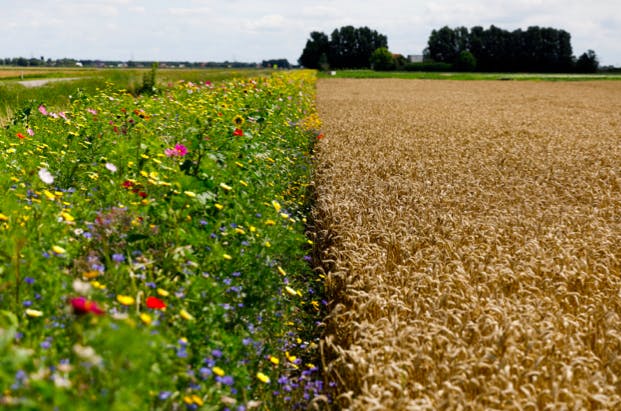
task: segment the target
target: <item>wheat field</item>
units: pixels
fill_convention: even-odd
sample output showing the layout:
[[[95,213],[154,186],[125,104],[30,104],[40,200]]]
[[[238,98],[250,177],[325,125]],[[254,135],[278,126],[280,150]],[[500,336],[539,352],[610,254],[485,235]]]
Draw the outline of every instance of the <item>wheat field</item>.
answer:
[[[621,409],[621,82],[525,82],[325,79],[317,83],[317,102],[325,136],[316,147],[316,205],[313,215],[331,309],[322,346],[324,366],[337,388],[335,403],[338,409],[365,410],[543,410]]]

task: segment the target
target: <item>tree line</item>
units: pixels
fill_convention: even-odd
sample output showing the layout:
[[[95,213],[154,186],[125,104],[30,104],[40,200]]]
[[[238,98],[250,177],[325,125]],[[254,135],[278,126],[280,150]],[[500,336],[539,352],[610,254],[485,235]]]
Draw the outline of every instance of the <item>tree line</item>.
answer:
[[[512,31],[505,30],[492,25],[487,30],[478,25],[469,29],[465,27],[451,28],[447,26],[432,31],[429,37],[427,47],[424,51],[424,63],[409,63],[402,55],[389,52],[387,36],[367,27],[346,26],[334,30],[329,37],[324,32],[312,31],[298,61],[304,67],[317,69],[372,68],[379,70],[438,70],[516,72],[596,72],[600,64],[594,51],[590,50],[584,53],[579,58],[574,57],[571,42],[571,36],[567,31],[546,27],[532,26],[525,30],[519,29]]]
[[[354,28],[353,26],[345,26],[333,31],[329,38],[324,32],[313,31],[298,61],[303,67],[318,69],[324,69],[331,68],[335,69],[350,68],[369,68],[371,54],[377,49],[388,47],[387,36],[367,27]]]
[[[434,61],[452,64],[456,69],[467,70],[506,72],[556,72],[597,71],[597,63],[595,53],[590,51],[575,59],[572,49],[571,36],[567,31],[546,27],[532,26],[525,30],[519,29],[512,31],[504,30],[493,25],[486,29],[480,26],[473,27],[469,30],[465,27],[450,28],[446,26],[432,31],[428,41],[428,46],[424,52],[425,57]]]
[[[0,58],[0,65],[20,67],[73,67],[77,66],[84,67],[128,67],[132,68],[151,67],[153,63],[158,63],[159,67],[214,68],[254,68],[258,67],[271,68],[275,66],[279,68],[291,68],[291,65],[287,59],[276,59],[264,60],[260,63],[250,62],[231,62],[227,61],[219,62],[201,62],[179,61],[142,61],[98,60],[65,58],[57,59],[45,59],[42,55],[40,58],[28,58],[22,57],[4,58]]]

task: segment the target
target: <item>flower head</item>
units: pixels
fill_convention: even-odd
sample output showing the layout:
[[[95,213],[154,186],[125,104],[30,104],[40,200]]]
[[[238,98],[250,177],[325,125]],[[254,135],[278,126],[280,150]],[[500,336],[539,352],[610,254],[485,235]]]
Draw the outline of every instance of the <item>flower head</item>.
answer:
[[[187,147],[182,144],[176,144],[173,148],[169,148],[165,150],[165,155],[168,157],[181,157],[185,156],[188,152],[188,151]]]
[[[74,313],[78,315],[82,315],[90,313],[97,315],[103,315],[104,311],[98,306],[96,302],[90,301],[83,297],[76,297],[71,299],[70,298],[70,303],[73,309]]]
[[[158,310],[162,310],[166,308],[166,304],[160,299],[156,297],[151,296],[147,297],[146,302],[147,307],[153,309]]]
[[[128,306],[133,305],[135,301],[134,297],[122,295],[117,295],[116,300],[123,305]]]
[[[54,178],[50,172],[45,168],[41,168],[38,173],[38,175],[42,182],[43,182],[48,185],[53,183],[54,182]]]
[[[233,133],[234,136],[243,136],[244,134],[242,129],[238,128],[236,128]]]
[[[40,105],[38,108],[38,110],[42,115],[47,116],[49,114],[46,109],[44,105]]]

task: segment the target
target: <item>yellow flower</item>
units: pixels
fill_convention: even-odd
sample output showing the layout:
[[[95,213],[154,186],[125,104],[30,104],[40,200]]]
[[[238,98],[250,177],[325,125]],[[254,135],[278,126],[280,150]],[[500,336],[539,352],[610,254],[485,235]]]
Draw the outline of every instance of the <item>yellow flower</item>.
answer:
[[[188,312],[184,309],[181,309],[179,313],[182,318],[189,321],[194,319],[194,317]]]
[[[141,321],[146,325],[150,325],[152,321],[152,317],[149,314],[145,313],[141,313],[139,317],[140,317]]]
[[[290,355],[289,351],[288,353],[287,351],[285,354],[287,358],[287,360],[293,363],[297,360],[297,357],[295,356]]]
[[[273,364],[275,365],[279,365],[279,360],[278,358],[273,356],[269,356],[269,361]]]
[[[221,377],[225,375],[225,371],[221,368],[217,366],[216,366],[212,368],[213,373]]]
[[[232,189],[232,187],[224,183],[220,183],[220,187],[226,191],[231,191]]]
[[[158,295],[163,296],[161,297],[165,297],[169,295],[169,292],[161,288],[158,288],[157,291]]]
[[[47,199],[51,200],[55,200],[56,198],[54,194],[47,190],[44,190],[43,193]]]
[[[228,254],[224,254],[223,257],[226,260],[232,260],[232,256],[231,256]]]
[[[245,187],[248,187],[248,183],[243,180],[239,180],[239,183]]]
[[[221,210],[225,207],[224,206],[218,203],[217,202],[214,206],[219,210]]]
[[[261,372],[257,372],[256,376],[261,382],[266,383],[266,384],[270,382],[270,378],[265,374]]]
[[[62,211],[64,212],[61,212],[61,216],[64,220],[68,222],[72,222],[75,221],[74,217],[70,214],[66,212]]]
[[[184,191],[184,194],[188,196],[188,197],[192,197],[192,198],[196,197],[196,194],[194,192],[190,191]]]
[[[204,404],[203,399],[198,396],[194,394],[191,397],[193,403],[199,406],[205,405]]]
[[[237,115],[233,118],[233,122],[236,126],[240,126],[243,125],[245,121],[243,117],[239,115]]]
[[[272,205],[276,211],[277,212],[279,212],[281,210],[281,206],[278,201],[274,200],[272,200]]]
[[[265,221],[265,225],[275,225],[275,221],[274,221],[270,219],[269,219]]]
[[[2,213],[0,213],[0,221],[8,221],[9,219],[9,217]]]
[[[285,289],[287,293],[293,296],[297,296],[298,295],[296,291],[292,288],[290,286],[286,286]]]
[[[25,312],[27,316],[32,317],[41,317],[43,314],[43,312],[38,310],[30,309],[26,309]]]
[[[56,245],[52,246],[52,251],[57,254],[62,254],[66,253],[66,250],[59,246]]]
[[[128,306],[132,305],[135,303],[135,299],[133,297],[129,296],[121,295],[117,295],[116,300],[123,305]]]
[[[278,266],[277,269],[279,273],[283,276],[286,276],[287,274],[286,272],[282,267]]]

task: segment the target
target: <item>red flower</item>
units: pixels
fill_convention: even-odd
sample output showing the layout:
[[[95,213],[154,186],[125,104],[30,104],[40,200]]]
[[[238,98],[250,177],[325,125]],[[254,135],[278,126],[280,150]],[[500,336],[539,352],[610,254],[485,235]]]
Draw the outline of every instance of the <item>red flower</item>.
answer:
[[[166,304],[161,300],[156,297],[151,296],[147,297],[146,302],[147,307],[152,309],[159,310],[163,310],[166,308]]]
[[[322,133],[320,133],[317,137],[318,140],[320,140],[324,138],[324,134]]]
[[[129,180],[125,180],[122,184],[122,185],[124,188],[128,188],[128,189],[132,187],[133,185],[134,184],[130,181]]]
[[[148,196],[147,193],[143,192],[144,191],[139,191],[138,194],[141,198],[146,198]]]
[[[95,302],[87,300],[85,297],[77,297],[71,299],[70,302],[75,314],[80,315],[91,313],[97,315],[102,315],[105,313]]]
[[[18,131],[17,136],[19,139],[23,139],[26,137],[20,132],[19,133]]]
[[[243,136],[243,130],[242,130],[238,128],[236,128],[233,133],[234,136]]]

